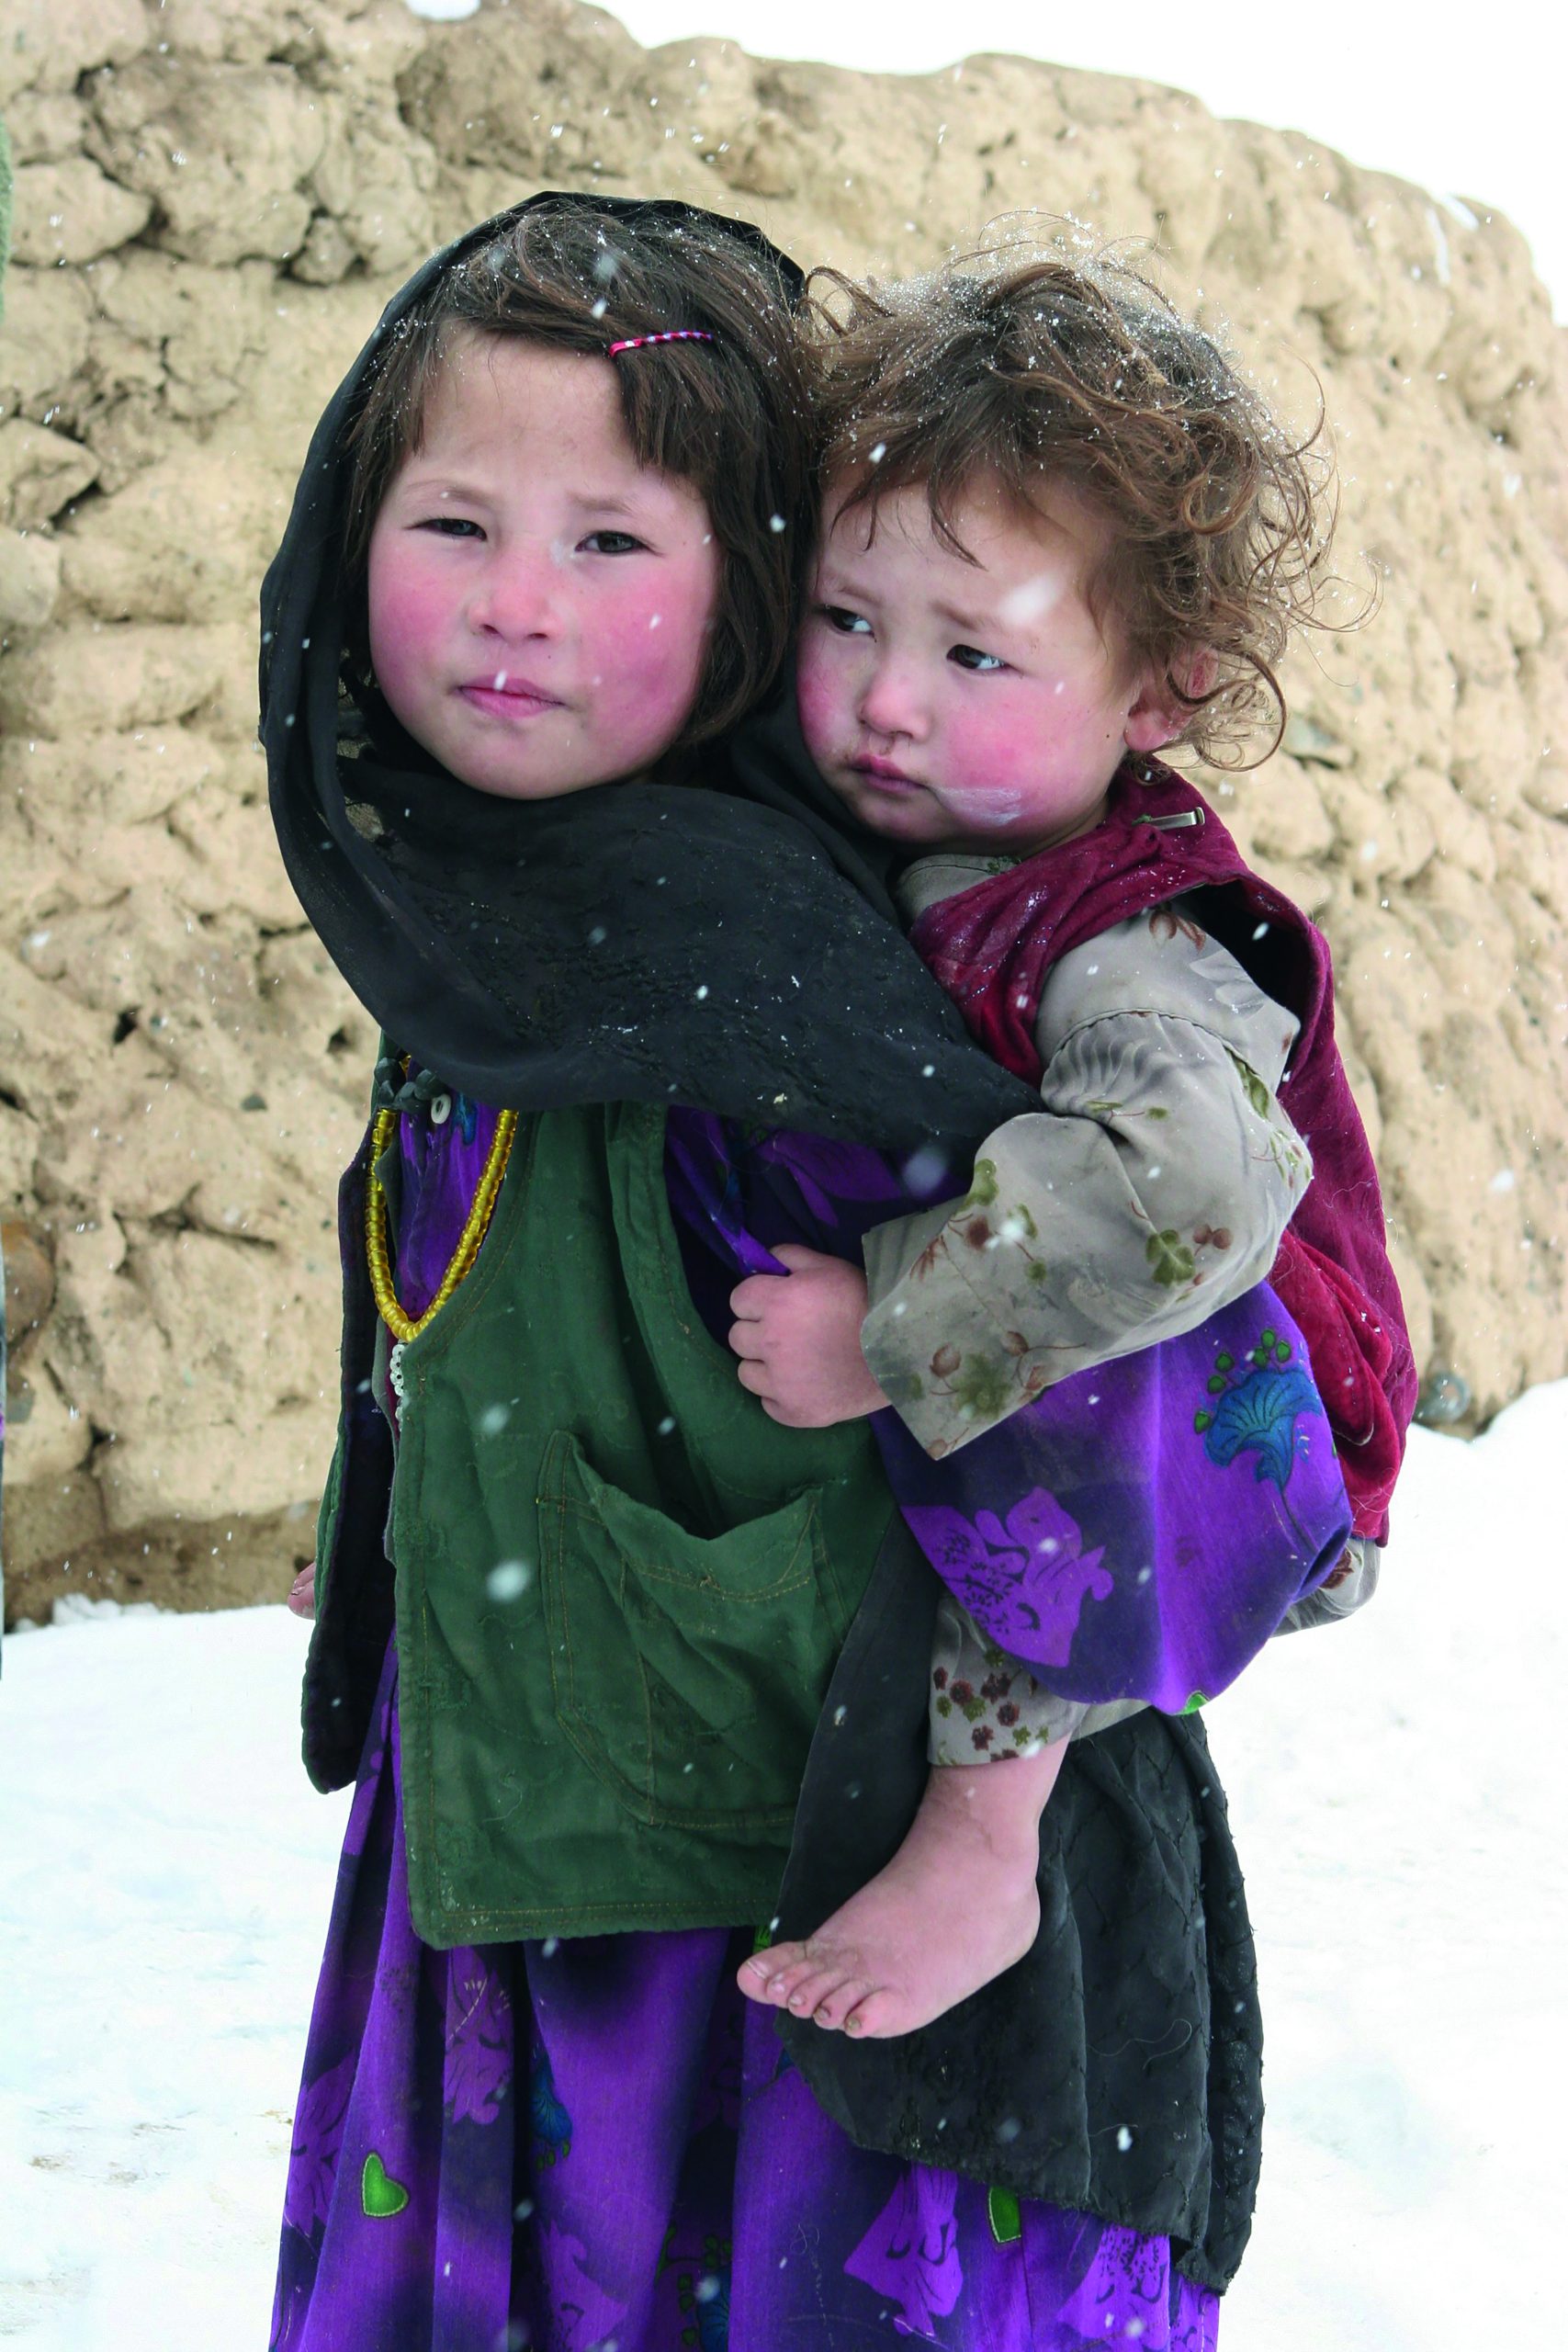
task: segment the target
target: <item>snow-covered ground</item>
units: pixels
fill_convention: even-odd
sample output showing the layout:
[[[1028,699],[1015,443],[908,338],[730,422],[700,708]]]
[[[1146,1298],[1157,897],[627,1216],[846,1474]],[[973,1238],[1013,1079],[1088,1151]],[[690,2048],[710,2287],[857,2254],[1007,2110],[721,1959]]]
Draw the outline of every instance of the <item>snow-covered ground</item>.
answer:
[[[1265,2183],[1254,2245],[1224,2315],[1224,2352],[1404,2352],[1559,2341],[1563,2312],[1545,2256],[1568,2204],[1556,2062],[1568,1928],[1562,1751],[1563,1544],[1557,1483],[1568,1453],[1568,1382],[1532,1392],[1472,1447],[1417,1431],[1382,1593],[1358,1622],[1280,1644],[1212,1713],[1212,1736],[1228,1786],[1259,1933],[1269,2039]],[[30,2352],[243,2352],[265,2346],[291,2106],[345,1804],[312,1796],[296,1762],[296,1695],[304,1630],[280,1608],[193,1618],[131,1613],[49,1628],[7,1644],[0,1734],[0,2339]]]

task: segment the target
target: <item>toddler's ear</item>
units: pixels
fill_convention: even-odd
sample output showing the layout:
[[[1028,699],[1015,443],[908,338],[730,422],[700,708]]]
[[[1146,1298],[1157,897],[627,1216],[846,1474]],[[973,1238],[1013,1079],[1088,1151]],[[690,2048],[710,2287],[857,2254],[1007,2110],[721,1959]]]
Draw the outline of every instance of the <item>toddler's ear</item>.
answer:
[[[1212,650],[1202,647],[1183,655],[1167,670],[1146,672],[1137,683],[1135,695],[1128,708],[1123,735],[1128,749],[1138,753],[1155,753],[1175,740],[1191,718],[1191,702],[1209,695],[1217,677],[1217,658]],[[1177,687],[1189,698],[1184,702]]]

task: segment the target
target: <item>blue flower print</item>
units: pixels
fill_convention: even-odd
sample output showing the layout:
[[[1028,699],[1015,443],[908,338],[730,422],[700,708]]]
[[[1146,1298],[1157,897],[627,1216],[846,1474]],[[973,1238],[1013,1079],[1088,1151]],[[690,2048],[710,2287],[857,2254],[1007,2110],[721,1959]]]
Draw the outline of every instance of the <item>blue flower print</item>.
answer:
[[[729,2331],[730,2281],[727,2268],[699,2281],[694,2304],[697,2352],[727,2352]]]
[[[1265,1329],[1239,1368],[1230,1353],[1219,1353],[1206,1388],[1213,1403],[1194,1415],[1194,1430],[1202,1436],[1208,1458],[1224,1468],[1247,1453],[1258,1455],[1255,1480],[1274,1482],[1280,1493],[1281,1508],[1299,1541],[1307,1542],[1292,1511],[1285,1493],[1298,1455],[1307,1452],[1308,1439],[1296,1426],[1301,1417],[1326,1418],[1315,1387],[1306,1372],[1292,1362],[1293,1348],[1272,1329]]]
[[[1233,1358],[1223,1352],[1216,1360],[1216,1371],[1207,1385],[1214,1405],[1195,1414],[1194,1429],[1203,1436],[1207,1455],[1220,1466],[1228,1466],[1240,1453],[1257,1453],[1256,1479],[1271,1478],[1282,1494],[1292,1475],[1298,1448],[1296,1422],[1303,1414],[1323,1418],[1322,1403],[1309,1376],[1291,1361],[1293,1349],[1269,1328],[1245,1361],[1247,1368],[1238,1372]]]
[[[672,2224],[661,2253],[660,2268],[676,2266],[676,2289],[680,2311],[689,2321],[681,2330],[680,2344],[694,2352],[728,2352],[731,2289],[731,2245],[728,2240],[710,2235],[705,2238],[701,2260],[674,2253],[675,2230]]]

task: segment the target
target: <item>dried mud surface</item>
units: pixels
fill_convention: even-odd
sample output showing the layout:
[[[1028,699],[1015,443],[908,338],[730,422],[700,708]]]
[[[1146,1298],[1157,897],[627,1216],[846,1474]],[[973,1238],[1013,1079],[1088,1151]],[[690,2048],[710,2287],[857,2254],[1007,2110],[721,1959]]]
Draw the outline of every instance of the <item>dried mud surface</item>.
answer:
[[[450,27],[417,20],[396,0],[0,0],[0,101],[17,157],[16,248],[0,350],[0,1164],[15,1340],[6,1522],[9,1611],[38,1613],[66,1586],[195,1606],[278,1594],[310,1545],[310,1515],[330,1445],[336,1340],[333,1186],[358,1135],[372,1036],[303,924],[273,849],[254,730],[254,604],[314,416],[394,283],[442,236],[541,184],[671,193],[750,215],[805,260],[904,272],[1017,207],[1072,214],[1104,234],[1157,241],[1170,290],[1226,334],[1291,414],[1309,418],[1322,381],[1343,472],[1341,562],[1354,580],[1362,550],[1382,588],[1376,619],[1295,664],[1285,750],[1221,800],[1258,862],[1319,915],[1335,944],[1349,1069],[1378,1147],[1421,1362],[1464,1383],[1472,1425],[1568,1363],[1562,1226],[1568,1125],[1562,1045],[1568,875],[1568,364],[1521,238],[1477,198],[1456,210],[1297,136],[1223,121],[1172,90],[993,56],[913,80],[760,61],[713,40],[645,51],[610,17],[570,0],[500,0]]]

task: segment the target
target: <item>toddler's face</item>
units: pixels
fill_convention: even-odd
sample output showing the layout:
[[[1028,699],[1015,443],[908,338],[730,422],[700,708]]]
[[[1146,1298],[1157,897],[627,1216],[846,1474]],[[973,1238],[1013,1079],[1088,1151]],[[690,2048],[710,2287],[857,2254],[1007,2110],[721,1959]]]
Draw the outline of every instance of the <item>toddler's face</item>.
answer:
[[[369,645],[375,674],[389,706],[409,733],[465,784],[502,797],[546,799],[637,773],[676,739],[698,691],[720,563],[702,497],[686,482],[638,467],[626,434],[613,364],[516,338],[463,336],[445,360],[428,402],[423,445],[403,461],[375,519],[368,554]]]
[[[1100,634],[1087,591],[1110,546],[1110,525],[1074,492],[1043,486],[1033,514],[1021,514],[998,485],[983,485],[959,501],[951,521],[972,562],[936,537],[923,485],[897,491],[839,517],[824,537],[798,656],[798,701],[805,739],[823,775],[867,826],[911,844],[967,843],[1026,853],[1089,831],[1102,816],[1109,785],[1126,750],[1151,751],[1175,735],[1179,720],[1149,675],[1128,673],[1122,647]]]

